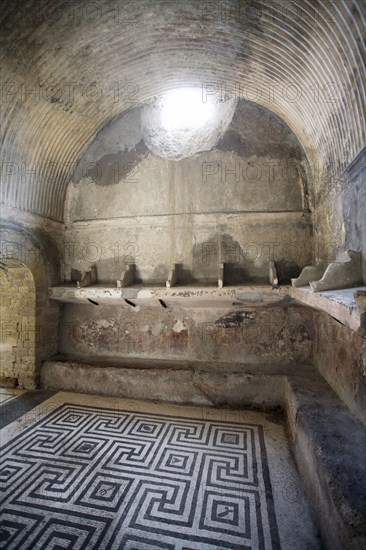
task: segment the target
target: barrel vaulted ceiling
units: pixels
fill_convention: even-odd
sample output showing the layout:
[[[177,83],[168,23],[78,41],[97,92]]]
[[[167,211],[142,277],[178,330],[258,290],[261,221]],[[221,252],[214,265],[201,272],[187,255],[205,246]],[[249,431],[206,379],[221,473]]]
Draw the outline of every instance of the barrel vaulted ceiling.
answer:
[[[101,128],[126,110],[149,102],[171,88],[182,85],[197,85],[213,95],[227,90],[258,103],[279,115],[293,130],[304,147],[310,163],[335,163],[341,170],[355,157],[365,143],[365,17],[363,1],[343,0],[244,1],[206,2],[194,0],[140,0],[136,1],[98,0],[56,1],[38,0],[1,1],[2,42],[1,46],[2,190],[2,203],[62,222],[66,189],[75,164]]]

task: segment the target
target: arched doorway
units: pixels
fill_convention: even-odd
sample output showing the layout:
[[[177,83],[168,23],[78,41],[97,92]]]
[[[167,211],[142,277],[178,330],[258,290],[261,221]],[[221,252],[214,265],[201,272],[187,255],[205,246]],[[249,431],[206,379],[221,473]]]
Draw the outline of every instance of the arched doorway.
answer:
[[[19,387],[32,388],[36,386],[36,364],[35,357],[36,335],[36,297],[34,280],[31,271],[18,260],[7,259],[0,262],[0,283],[1,335],[0,384],[5,384],[13,383]]]

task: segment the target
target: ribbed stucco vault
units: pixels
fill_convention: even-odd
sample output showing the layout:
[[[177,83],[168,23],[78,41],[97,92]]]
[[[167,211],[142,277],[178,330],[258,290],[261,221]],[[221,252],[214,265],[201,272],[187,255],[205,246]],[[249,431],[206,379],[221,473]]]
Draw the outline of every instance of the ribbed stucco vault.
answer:
[[[189,0],[87,1],[8,0],[1,3],[2,33],[1,57],[2,77],[2,200],[5,204],[61,221],[63,217],[65,194],[75,164],[101,128],[128,109],[148,102],[170,88],[181,85],[209,85],[208,91],[217,93],[220,86],[235,91],[241,97],[255,101],[279,115],[297,135],[307,154],[310,163],[335,163],[341,171],[355,156],[365,143],[365,48],[363,40],[365,33],[364,5],[362,1],[344,1],[208,2]]]

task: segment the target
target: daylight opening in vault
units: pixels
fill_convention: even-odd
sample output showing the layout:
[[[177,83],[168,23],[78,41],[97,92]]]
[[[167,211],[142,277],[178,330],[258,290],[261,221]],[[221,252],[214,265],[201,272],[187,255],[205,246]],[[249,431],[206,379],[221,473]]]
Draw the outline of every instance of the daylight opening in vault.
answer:
[[[168,91],[152,103],[145,106],[141,113],[141,127],[145,143],[152,152],[160,157],[178,160],[184,158],[193,156],[198,153],[212,149],[224,134],[232,119],[237,103],[237,98],[233,97],[203,93],[202,87],[181,87]]]
[[[185,130],[189,131],[202,126],[212,117],[214,109],[214,104],[210,101],[203,101],[203,96],[201,88],[180,88],[169,91],[162,97],[162,124],[168,130]]]

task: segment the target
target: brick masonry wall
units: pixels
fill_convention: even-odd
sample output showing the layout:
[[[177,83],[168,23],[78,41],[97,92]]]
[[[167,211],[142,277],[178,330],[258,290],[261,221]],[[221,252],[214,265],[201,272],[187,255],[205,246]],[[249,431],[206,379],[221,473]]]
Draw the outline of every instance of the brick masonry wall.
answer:
[[[22,387],[33,386],[35,377],[35,348],[36,338],[35,295],[35,287],[32,274],[26,266],[10,267],[3,264],[0,269],[0,284],[1,294],[0,303],[1,325],[1,343],[0,378],[14,378],[18,380],[18,385]]]
[[[1,306],[1,345],[3,353],[0,377],[17,378],[20,386],[27,388],[37,387],[41,362],[58,352],[58,343],[59,305],[48,299],[48,287],[60,283],[59,265],[54,260],[55,246],[51,246],[52,242],[49,232],[38,227],[26,230],[22,227],[4,221],[0,234],[1,258],[0,262],[2,299]],[[22,368],[18,369],[20,363]]]

